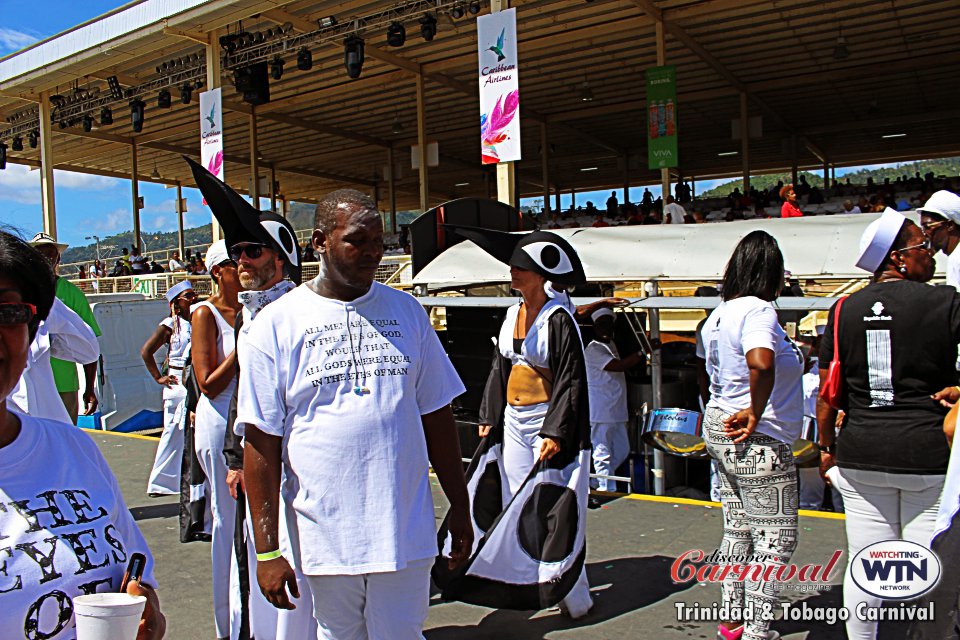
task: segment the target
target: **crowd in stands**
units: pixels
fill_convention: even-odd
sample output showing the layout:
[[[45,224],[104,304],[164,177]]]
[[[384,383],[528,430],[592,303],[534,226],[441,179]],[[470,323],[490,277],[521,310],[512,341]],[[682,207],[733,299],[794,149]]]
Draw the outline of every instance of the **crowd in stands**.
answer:
[[[105,277],[121,277],[172,272],[183,272],[189,275],[205,275],[207,271],[199,251],[192,253],[188,250],[185,258],[181,259],[179,251],[174,251],[166,266],[159,263],[154,257],[142,255],[140,249],[135,247],[131,248],[123,247],[119,258],[115,260],[113,266],[108,268],[107,261],[96,260],[88,267],[80,264],[76,277],[78,279],[93,279]]]
[[[768,189],[758,189],[752,185],[745,194],[737,186],[725,197],[692,199],[690,185],[685,182],[676,183],[674,195],[668,195],[665,202],[645,188],[640,203],[620,203],[616,191],[612,192],[603,209],[598,209],[592,201],[560,212],[554,212],[540,222],[543,229],[679,223],[695,224],[769,218],[881,212],[888,206],[899,211],[913,210],[922,205],[933,191],[944,189],[960,192],[960,178],[936,178],[932,172],[923,176],[917,171],[914,176],[903,175],[893,180],[886,178],[882,184],[868,178],[865,184],[852,184],[849,178],[843,181],[834,180],[828,189],[808,183],[806,176],[801,175],[796,185],[779,181]]]

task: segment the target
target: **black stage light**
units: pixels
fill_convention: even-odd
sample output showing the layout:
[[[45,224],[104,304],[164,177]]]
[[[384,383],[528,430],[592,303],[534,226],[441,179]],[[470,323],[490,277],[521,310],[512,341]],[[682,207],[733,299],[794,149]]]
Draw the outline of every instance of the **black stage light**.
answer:
[[[64,120],[60,120],[58,124],[59,128],[62,130],[66,129],[68,126],[67,122]]]
[[[432,41],[437,33],[437,18],[433,15],[428,13],[419,19],[421,35],[425,41]]]
[[[279,57],[275,57],[270,64],[270,74],[272,79],[278,81],[282,78],[284,67],[284,61]]]
[[[192,97],[193,86],[189,83],[185,83],[179,88],[180,102],[183,104],[190,104]]]
[[[480,12],[481,8],[481,2],[474,0],[468,4],[468,10],[471,15],[476,15]]]
[[[6,156],[7,146],[4,142],[0,142],[0,170],[6,169],[7,154]]]
[[[12,151],[23,151],[23,139],[19,136],[15,136],[12,140]]]
[[[309,71],[312,67],[312,54],[308,48],[304,47],[299,50],[297,57],[297,69],[303,71]]]
[[[157,104],[158,108],[170,108],[172,105],[172,97],[170,91],[166,89],[162,89],[158,94],[157,100]]]
[[[129,103],[131,111],[131,122],[134,132],[142,132],[145,118],[145,102],[139,99],[135,99]]]
[[[462,5],[458,4],[451,9],[450,14],[453,19],[459,19],[463,18],[464,14],[464,9]]]
[[[107,78],[107,83],[112,96],[115,100],[119,100],[123,98],[123,91],[120,86],[117,76],[114,75]]]
[[[386,40],[388,45],[392,47],[401,47],[405,44],[406,36],[406,31],[404,25],[398,22],[392,22],[389,26],[386,33]]]
[[[83,131],[88,133],[92,131],[94,121],[92,117],[88,114],[83,116],[82,121],[82,125]]]
[[[337,20],[335,16],[329,16],[327,17],[318,19],[317,22],[319,28],[324,29],[332,27],[337,24]]]
[[[356,79],[360,77],[364,60],[364,39],[358,36],[349,36],[344,42],[345,65],[348,77],[352,79]]]
[[[38,145],[39,135],[37,131],[32,131],[28,133],[28,143],[31,149],[36,149]]]
[[[103,107],[101,111],[100,116],[101,125],[113,125],[112,110],[108,107]]]

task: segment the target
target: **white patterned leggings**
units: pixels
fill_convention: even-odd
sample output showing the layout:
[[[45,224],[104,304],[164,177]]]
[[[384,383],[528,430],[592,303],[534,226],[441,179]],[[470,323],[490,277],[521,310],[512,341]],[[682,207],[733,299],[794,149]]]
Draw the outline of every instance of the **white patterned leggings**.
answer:
[[[768,436],[754,433],[741,443],[734,443],[723,431],[723,420],[729,415],[715,408],[707,408],[704,419],[704,437],[709,454],[717,461],[720,481],[720,495],[724,518],[723,536],[719,549],[720,554],[732,557],[729,564],[749,564],[762,567],[787,565],[797,545],[798,503],[797,474],[790,446]],[[743,640],[766,640],[773,613],[778,610],[780,583],[770,580],[752,580],[750,573],[745,581],[737,581],[732,575],[722,582],[722,605],[734,611],[747,611]]]

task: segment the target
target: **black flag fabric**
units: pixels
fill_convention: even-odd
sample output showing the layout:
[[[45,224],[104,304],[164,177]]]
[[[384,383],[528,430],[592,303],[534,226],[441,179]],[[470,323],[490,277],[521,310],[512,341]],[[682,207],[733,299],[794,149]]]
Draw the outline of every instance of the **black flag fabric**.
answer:
[[[433,578],[442,591],[442,598],[495,608],[523,610],[541,610],[558,604],[572,589],[580,575],[585,561],[585,527],[589,487],[590,449],[582,449],[562,467],[557,464],[559,456],[553,460],[538,463],[505,508],[492,518],[499,497],[502,501],[506,483],[501,456],[502,445],[487,437],[480,445],[467,472],[475,539],[474,551],[465,565],[450,572],[445,555],[449,554],[450,544],[446,519],[437,535],[441,554],[433,567]]]

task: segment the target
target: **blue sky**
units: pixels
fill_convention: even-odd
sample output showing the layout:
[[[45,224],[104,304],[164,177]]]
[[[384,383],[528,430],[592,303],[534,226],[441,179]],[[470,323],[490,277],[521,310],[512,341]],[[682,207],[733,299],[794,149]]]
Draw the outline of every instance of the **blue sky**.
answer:
[[[58,171],[55,176],[56,197],[59,239],[73,246],[90,244],[85,238],[95,234],[102,237],[132,229],[131,192],[129,181],[125,180]],[[0,58],[39,40],[56,34],[120,6],[125,3],[102,0],[42,0],[44,11],[38,11],[35,3],[9,1],[3,3],[3,10],[0,14]],[[28,237],[42,230],[42,217],[40,201],[39,171],[9,162],[5,171],[0,171],[0,225],[16,229]],[[140,194],[144,197],[145,207],[141,212],[141,228],[144,236],[151,231],[176,231],[175,190],[151,183],[140,183]],[[209,223],[210,216],[197,189],[183,189],[189,205],[184,224],[187,228]],[[590,200],[602,208],[610,190],[577,194],[577,203],[582,205]],[[703,192],[727,180],[697,182],[697,192]],[[642,185],[630,189],[630,200],[638,203],[643,189]],[[565,209],[571,205],[570,194],[561,196],[561,206]],[[660,186],[650,186],[655,198],[659,194]],[[525,198],[522,204],[533,204],[538,198]],[[856,168],[836,171],[841,175]],[[622,196],[622,189],[617,189],[618,197]]]
[[[56,194],[59,239],[72,245],[89,244],[85,237],[91,235],[105,236],[132,228],[130,181],[57,171],[54,178]],[[4,2],[0,22],[0,58],[41,39],[54,35],[125,4],[118,1],[96,0],[43,0],[43,11],[37,11],[37,5],[27,2]],[[40,201],[39,171],[11,163],[0,174],[0,225],[16,228],[29,237],[42,230],[42,217]],[[141,212],[141,227],[143,231],[176,231],[175,190],[151,183],[140,183],[140,194],[144,197],[145,207]],[[202,203],[199,191],[185,188],[184,195],[188,200],[188,212],[184,220],[187,227],[202,225],[210,221],[210,217]]]

